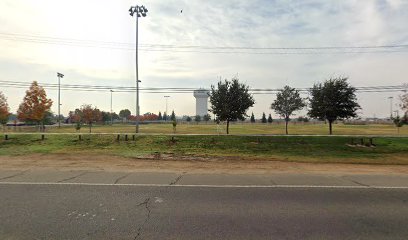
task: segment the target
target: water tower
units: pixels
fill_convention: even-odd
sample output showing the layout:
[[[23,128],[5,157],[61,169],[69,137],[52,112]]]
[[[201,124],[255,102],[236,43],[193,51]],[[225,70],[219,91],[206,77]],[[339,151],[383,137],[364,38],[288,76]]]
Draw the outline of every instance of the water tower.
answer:
[[[208,114],[208,103],[209,91],[204,89],[197,89],[199,90],[194,90],[194,96],[196,99],[196,115],[198,115],[203,116]]]

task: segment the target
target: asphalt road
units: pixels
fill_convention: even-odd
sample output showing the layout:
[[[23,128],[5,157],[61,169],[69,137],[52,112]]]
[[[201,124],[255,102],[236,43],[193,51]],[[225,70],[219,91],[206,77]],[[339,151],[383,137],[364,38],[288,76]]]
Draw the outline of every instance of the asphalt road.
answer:
[[[0,172],[0,239],[408,239],[408,192],[406,176],[313,176],[279,175],[273,176],[205,175],[142,173],[58,172],[54,171],[42,172],[29,171],[21,172]],[[387,186],[377,186],[388,177]],[[302,181],[306,184],[298,185]],[[329,180],[327,184],[321,184]]]

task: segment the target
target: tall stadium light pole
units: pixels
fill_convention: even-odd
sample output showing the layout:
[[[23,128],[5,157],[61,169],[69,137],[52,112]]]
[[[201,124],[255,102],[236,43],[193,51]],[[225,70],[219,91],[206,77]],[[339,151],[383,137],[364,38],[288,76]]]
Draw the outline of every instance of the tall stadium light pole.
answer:
[[[60,100],[60,79],[64,77],[64,75],[58,72],[57,71],[58,83],[58,128],[62,127],[61,126],[61,122],[60,105],[61,107]]]
[[[129,10],[129,12],[132,17],[135,15],[136,19],[136,55],[136,104],[136,133],[139,133],[139,114],[140,116],[139,109],[139,81],[140,83],[138,76],[138,18],[141,17],[146,17],[146,13],[149,11],[143,5],[141,6],[135,5],[137,6],[131,6]]]
[[[390,117],[392,120],[393,114],[393,107],[392,109],[393,101],[393,97],[392,96],[387,98],[390,99]]]
[[[168,98],[171,96],[164,96],[164,97],[166,100],[166,110],[165,114],[166,112],[166,117],[165,121],[167,121],[168,115],[167,110],[168,112]]]
[[[111,99],[110,104],[110,112],[111,122],[111,126],[113,126],[113,114],[112,116],[113,112],[112,108],[113,98],[113,92],[115,91],[111,90],[110,89],[111,97],[110,101]]]

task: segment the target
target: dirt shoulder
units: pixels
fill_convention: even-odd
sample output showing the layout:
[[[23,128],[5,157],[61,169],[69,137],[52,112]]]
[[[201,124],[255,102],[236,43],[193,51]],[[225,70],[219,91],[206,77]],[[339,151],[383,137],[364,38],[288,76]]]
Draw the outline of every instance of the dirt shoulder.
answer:
[[[307,173],[331,175],[342,174],[408,174],[408,165],[380,165],[358,164],[312,163],[303,163],[253,159],[225,158],[221,157],[213,158],[206,158],[190,157],[176,158],[161,156],[160,159],[154,158],[129,158],[116,156],[98,155],[68,154],[31,154],[33,155],[15,156],[0,156],[0,169],[4,170],[49,169],[53,169],[62,171],[81,170],[96,171],[119,172],[179,172],[202,173],[254,174],[283,173]]]

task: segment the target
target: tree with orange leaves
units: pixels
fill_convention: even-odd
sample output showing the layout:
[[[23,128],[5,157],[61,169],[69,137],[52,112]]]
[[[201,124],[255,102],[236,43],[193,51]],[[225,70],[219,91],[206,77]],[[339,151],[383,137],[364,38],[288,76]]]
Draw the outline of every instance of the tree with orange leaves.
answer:
[[[43,123],[47,111],[49,111],[51,107],[53,102],[51,99],[47,99],[47,96],[45,91],[35,80],[31,85],[29,90],[26,91],[26,95],[21,103],[17,112],[17,118],[22,121],[31,122],[35,122],[38,124]]]
[[[7,105],[7,99],[1,91],[0,92],[0,124],[2,124],[3,126],[3,132],[5,128],[4,126],[7,123],[9,115],[10,115],[8,103]]]
[[[86,104],[82,105],[80,110],[82,114],[81,117],[83,122],[89,125],[89,133],[91,133],[92,124],[95,122],[101,121],[102,117],[101,111],[97,108],[95,107],[91,107],[93,106],[89,104]]]

